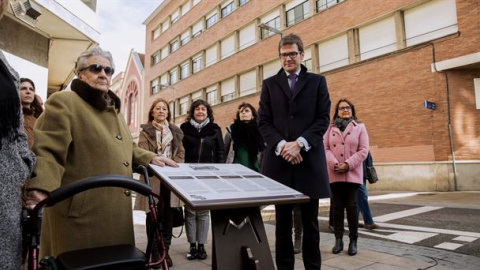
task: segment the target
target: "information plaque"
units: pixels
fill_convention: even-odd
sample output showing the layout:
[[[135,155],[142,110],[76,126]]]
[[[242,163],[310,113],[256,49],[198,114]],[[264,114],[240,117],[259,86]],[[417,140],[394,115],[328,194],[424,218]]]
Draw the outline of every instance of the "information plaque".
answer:
[[[303,194],[246,167],[239,164],[191,164],[185,163],[176,168],[166,166],[162,167],[150,164],[155,174],[161,178],[167,186],[189,206],[196,210],[209,209],[226,209],[273,204],[304,202],[308,200],[308,196]]]
[[[212,249],[212,269],[247,270],[275,270],[259,206],[270,204],[300,203],[308,201],[309,197],[265,176],[239,164],[181,164],[176,168],[166,166],[162,167],[150,164],[151,168],[156,176],[188,206],[196,210],[211,210],[213,244]]]

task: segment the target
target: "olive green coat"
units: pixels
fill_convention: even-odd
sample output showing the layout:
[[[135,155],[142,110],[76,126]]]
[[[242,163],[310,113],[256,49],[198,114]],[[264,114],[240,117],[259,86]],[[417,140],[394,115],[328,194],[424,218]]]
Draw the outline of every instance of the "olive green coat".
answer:
[[[140,148],[148,150],[156,153],[158,148],[157,145],[156,135],[156,131],[151,122],[146,123],[148,124],[141,125],[142,129],[139,136],[138,145]],[[185,150],[182,143],[183,137],[183,133],[181,129],[170,122],[169,127],[173,135],[172,146],[172,160],[178,163],[183,163],[185,155]],[[134,209],[149,212],[149,207],[147,197],[137,194],[135,201],[135,205]],[[150,177],[150,182],[153,189],[156,193],[160,194],[160,180],[155,176]],[[184,205],[179,198],[171,192],[170,201],[170,207],[179,207]],[[144,177],[141,177],[142,182]]]
[[[156,154],[139,148],[133,141],[124,119],[119,112],[120,100],[109,90],[108,95],[115,104],[110,106],[100,91],[77,79],[72,82],[72,91],[62,91],[51,96],[45,104],[46,109],[36,122],[34,129],[35,142],[33,148],[38,160],[33,179],[29,183],[27,190],[37,189],[49,192],[59,187],[83,178],[107,174],[116,174],[132,177],[132,164],[148,164]],[[134,244],[132,209],[130,193],[120,188],[99,188],[78,194],[50,208],[45,208],[41,235],[40,258],[46,255],[55,256],[63,252],[85,248],[121,244]]]

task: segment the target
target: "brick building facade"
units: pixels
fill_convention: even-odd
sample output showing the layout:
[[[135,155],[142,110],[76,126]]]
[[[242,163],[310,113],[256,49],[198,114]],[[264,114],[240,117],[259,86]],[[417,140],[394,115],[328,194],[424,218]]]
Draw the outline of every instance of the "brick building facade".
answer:
[[[165,0],[145,21],[146,29],[145,89],[144,108],[148,108],[154,98],[159,97],[175,101],[176,123],[181,123],[192,100],[203,98],[213,104],[215,121],[223,127],[231,123],[239,103],[248,102],[258,106],[262,80],[276,73],[280,68],[277,46],[280,36],[274,33],[295,33],[302,37],[305,47],[304,63],[310,71],[326,76],[333,106],[339,98],[346,97],[355,104],[358,116],[366,125],[370,138],[370,147],[381,181],[370,187],[375,189],[435,191],[458,190],[480,190],[480,52],[479,1],[463,0],[398,0],[394,1],[372,0],[196,0],[174,1]],[[435,102],[436,110],[423,108],[424,101]]]

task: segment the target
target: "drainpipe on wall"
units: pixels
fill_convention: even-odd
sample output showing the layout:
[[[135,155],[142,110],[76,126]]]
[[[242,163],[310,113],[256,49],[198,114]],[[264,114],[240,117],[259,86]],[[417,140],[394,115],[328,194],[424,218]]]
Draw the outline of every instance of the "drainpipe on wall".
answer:
[[[455,155],[454,144],[452,127],[451,122],[451,116],[450,99],[449,90],[448,77],[446,72],[441,72],[445,79],[446,89],[447,106],[448,122],[448,126],[450,145],[453,165],[454,181],[454,191],[458,191],[457,180],[457,172]]]
[[[458,191],[457,178],[457,171],[455,153],[455,152],[452,127],[451,120],[451,116],[450,95],[448,77],[447,73],[443,71],[438,71],[436,68],[435,47],[434,43],[429,43],[432,45],[432,49],[433,67],[435,71],[440,73],[444,76],[445,80],[445,85],[446,95],[447,105],[448,127],[448,131],[450,144],[450,148],[452,159],[453,170],[454,186],[454,191]]]

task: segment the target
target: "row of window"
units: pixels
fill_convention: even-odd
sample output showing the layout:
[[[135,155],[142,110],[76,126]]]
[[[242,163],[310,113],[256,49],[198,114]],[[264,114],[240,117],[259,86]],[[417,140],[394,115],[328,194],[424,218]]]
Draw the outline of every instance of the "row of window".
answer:
[[[199,3],[202,0],[189,0],[181,6],[170,15],[169,15],[167,19],[156,27],[152,32],[152,41],[159,37],[161,33],[165,32],[170,26],[179,20],[180,16],[185,16],[188,11]],[[221,5],[220,10],[220,14],[221,18],[225,17],[234,11],[236,5],[241,6],[248,2],[248,0],[232,0]],[[217,12],[213,11],[204,18],[198,22],[198,26],[202,26],[204,23],[206,28],[207,29],[216,23],[218,19],[217,16]],[[201,33],[203,27],[193,27],[195,28],[192,34],[192,38]],[[205,19],[205,22],[202,20]]]
[[[451,34],[458,32],[455,0],[444,0],[440,1],[431,1],[404,11],[398,11],[393,14],[382,19],[354,29],[350,29],[341,34],[311,45],[305,49],[304,65],[315,72],[324,72],[395,51],[396,50],[426,42]],[[280,69],[279,60],[260,66],[258,70],[263,71],[249,76],[255,84],[252,88],[243,87],[241,83],[238,90],[234,87],[225,87],[231,85],[224,81],[217,83],[215,87],[205,88],[205,97],[210,104],[215,104],[244,96],[244,93],[253,93],[261,87],[256,82],[273,75]],[[180,66],[181,74],[181,79],[188,77],[191,63],[192,74],[216,62],[217,49],[223,50],[221,40],[220,45],[216,44],[196,55]],[[162,84],[167,84],[170,78],[170,85],[177,81],[174,68],[167,74],[161,75]],[[153,94],[158,92],[158,80],[154,80],[151,85]],[[237,79],[241,82],[244,75],[240,74]],[[188,100],[188,97],[184,97],[182,101]],[[222,89],[217,94],[217,88]],[[180,116],[182,114],[182,110],[180,105]],[[212,63],[207,62],[213,59]]]
[[[247,40],[253,44],[259,40],[267,38],[275,33],[274,31],[283,29],[280,18],[281,9],[285,8],[286,20],[283,25],[289,27],[309,17],[310,15],[310,4],[314,2],[316,6],[315,11],[318,12],[322,11],[344,1],[345,0],[292,0],[283,6],[278,8],[266,15],[260,18],[260,25],[265,25],[268,27],[263,27],[258,40],[256,36],[255,28],[258,24],[256,19],[242,30],[240,30],[240,42]],[[184,45],[204,31],[204,23],[207,30],[217,22],[217,9],[204,16],[205,23],[201,20],[194,24],[158,51],[151,56],[151,65],[155,65],[172,53],[179,49],[179,47]],[[231,0],[226,2],[220,6],[221,19],[232,13],[235,8],[235,1]],[[239,7],[248,1],[239,1]],[[235,50],[231,48],[228,50],[233,54]],[[267,28],[275,29],[273,31]]]
[[[184,45],[194,38],[201,34],[204,30],[209,28],[215,24],[218,20],[217,13],[217,9],[215,9],[189,28],[174,39],[161,49],[152,55],[151,60],[151,65],[157,64],[164,59],[170,54],[176,51],[179,47]],[[232,0],[225,3],[220,6],[220,10],[221,18],[223,19],[235,10],[236,5],[241,6],[248,2],[248,0],[238,0],[234,1]],[[162,24],[158,28],[153,31],[153,39],[157,38],[160,34],[159,29],[163,29]],[[185,7],[190,1],[179,8],[183,11]],[[188,5],[188,10],[190,10],[190,5]],[[177,14],[178,12],[173,13]]]

